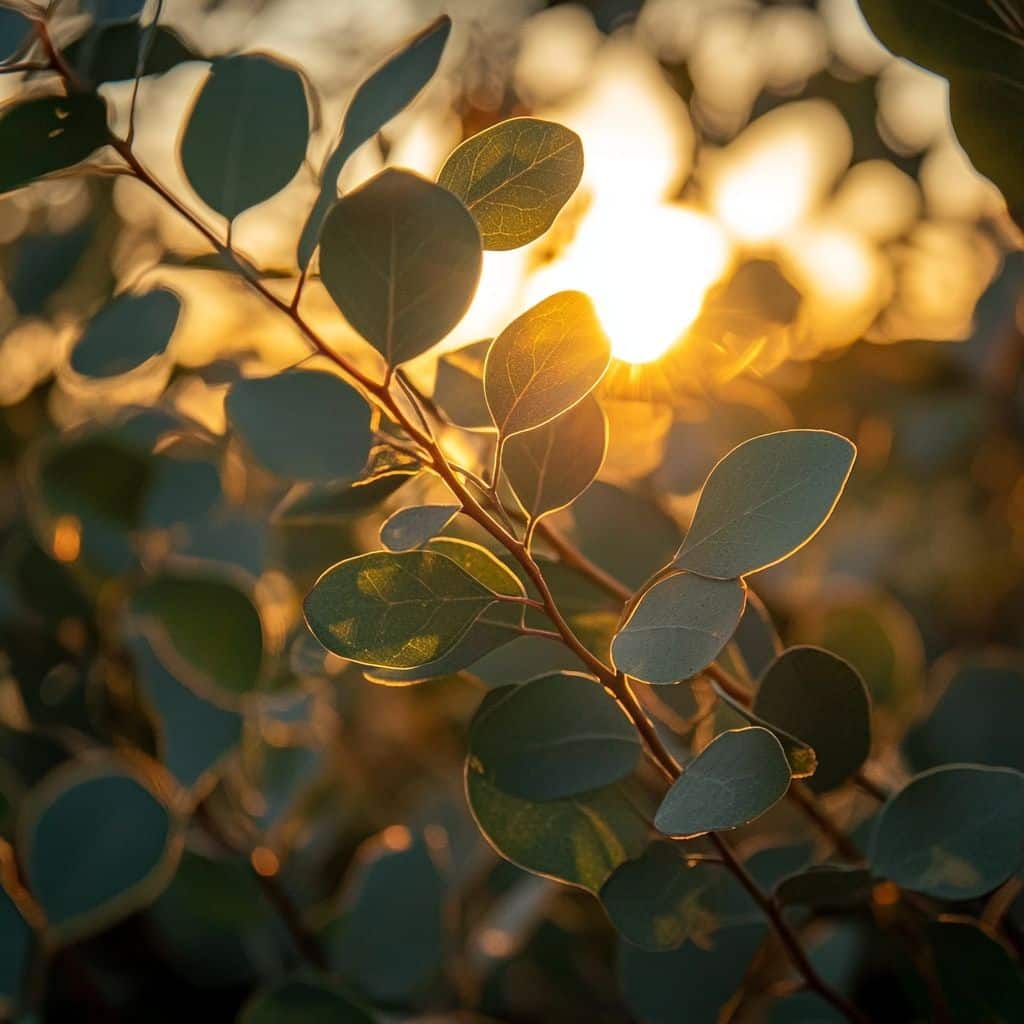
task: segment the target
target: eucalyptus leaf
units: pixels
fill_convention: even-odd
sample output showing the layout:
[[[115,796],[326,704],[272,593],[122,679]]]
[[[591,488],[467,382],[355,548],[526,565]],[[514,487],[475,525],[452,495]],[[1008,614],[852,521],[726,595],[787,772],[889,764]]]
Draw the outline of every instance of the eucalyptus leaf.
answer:
[[[709,832],[736,828],[762,815],[784,796],[789,787],[791,775],[784,751],[775,736],[767,729],[751,727],[721,733],[686,767],[665,796],[655,818],[655,826],[666,835],[682,837],[694,836]]]
[[[458,643],[481,614],[496,600],[496,595],[446,555],[420,550],[402,553],[377,552],[354,557],[329,568],[316,583],[304,603],[307,624],[319,641],[333,653],[361,664],[391,668],[413,668],[438,659]]]
[[[190,116],[181,142],[181,157],[187,179],[203,201],[230,221],[244,211],[272,197],[290,182],[304,162],[309,137],[309,111],[302,76],[292,67],[264,55],[250,54],[215,59]]]
[[[244,1007],[239,1018],[239,1024],[374,1024],[377,1018],[341,987],[328,979],[321,980],[308,977],[296,977],[279,983],[270,988],[255,994]]]
[[[0,113],[0,194],[20,188],[45,175],[64,170],[84,160],[110,140],[104,100],[94,94],[76,93],[68,96],[43,96],[23,102],[9,102]]]
[[[610,362],[610,343],[598,320],[591,300],[581,292],[565,291],[551,296],[529,309],[501,332],[488,351],[484,373],[485,398],[501,438],[542,426],[581,401],[600,381]]]
[[[573,408],[541,427],[510,437],[502,448],[501,468],[521,505],[531,521],[568,506],[588,488],[600,471],[607,447],[607,422],[598,401],[589,394]]]
[[[839,435],[823,430],[787,430],[752,438],[732,450],[714,468],[703,486],[691,526],[675,558],[675,566],[712,578],[729,579],[759,571],[787,557],[813,537],[829,518],[850,474],[856,452],[852,443]]]
[[[744,608],[745,588],[740,581],[710,579],[688,573],[676,573],[656,583],[642,594],[627,620],[612,641],[611,652],[615,667],[640,681],[656,684],[673,684],[692,677],[713,662],[733,634]]]
[[[380,540],[382,545],[390,551],[405,551],[420,547],[433,538],[462,510],[460,504],[438,504],[413,506],[398,510],[386,519],[380,530]]]
[[[44,912],[51,935],[60,941],[71,941],[103,929],[151,902],[171,880],[181,849],[179,825],[147,780],[110,757],[92,762],[70,762],[54,771],[37,787],[22,810],[18,825],[19,847],[24,860],[29,890]]]
[[[286,496],[273,512],[275,522],[291,525],[343,522],[370,512],[398,490],[415,474],[411,471],[401,470],[363,479],[334,480],[309,486],[300,485]]]
[[[788,876],[778,883],[775,890],[775,899],[783,905],[805,907],[818,912],[842,911],[862,907],[870,901],[873,881],[870,871],[863,868],[846,865],[825,864],[813,866],[793,875]]]
[[[226,412],[232,427],[263,466],[277,475],[294,479],[319,481],[358,476],[365,466],[372,442],[369,407],[361,395],[337,375],[315,370],[291,370],[271,377],[241,379],[231,388],[226,401]]]
[[[530,117],[520,117],[503,121],[466,140],[449,156],[441,170],[438,182],[461,199],[477,221],[485,250],[508,250],[528,244],[546,231],[579,184],[583,169],[583,150],[581,141],[575,133],[563,125]]]
[[[483,710],[475,716],[469,738],[469,754],[473,771],[483,772],[496,787],[511,796],[534,802],[557,800],[582,794],[619,781],[634,773],[642,752],[635,728],[611,696],[591,677],[565,672],[543,676],[518,686],[495,691]]]
[[[968,900],[992,891],[1019,868],[1024,857],[1024,775],[1011,769],[969,765],[946,765],[916,775],[884,805],[877,818],[868,857],[874,872],[901,886],[943,900]]]
[[[3,954],[0,958],[0,1012],[7,1013],[12,1009],[21,995],[33,941],[32,929],[26,921],[18,906],[4,888],[0,885],[0,950]]]
[[[381,353],[391,368],[425,352],[447,335],[465,314],[476,290],[483,260],[477,226],[462,204],[446,190],[408,171],[387,169],[334,204],[324,222],[321,238],[320,267],[323,284],[351,326]]]
[[[447,422],[455,426],[468,430],[491,430],[492,424],[483,389],[483,370],[487,352],[493,339],[485,339],[438,356],[435,381],[432,398]]]
[[[141,69],[142,76],[166,73],[184,62],[202,60],[174,30],[162,25],[143,25],[136,19],[103,23],[97,23],[65,49],[65,59],[82,77],[97,84],[133,80]],[[140,69],[140,51],[144,46],[147,51]]]
[[[70,362],[73,369],[84,376],[102,378],[127,373],[166,349],[179,319],[180,301],[177,295],[167,289],[157,289],[143,294],[118,296],[105,306],[87,325],[82,336],[72,351]]]
[[[15,54],[25,41],[32,29],[32,25],[22,12],[3,6],[0,10],[0,60],[7,60]]]
[[[306,268],[316,247],[324,218],[337,196],[338,178],[349,157],[412,101],[435,73],[451,30],[451,18],[442,14],[413,37],[369,76],[358,88],[347,109],[338,142],[325,163],[320,178],[320,190],[304,226],[298,248],[299,268]]]
[[[870,752],[870,700],[864,681],[849,663],[821,648],[801,646],[785,650],[766,670],[754,699],[753,711],[766,722],[803,741],[813,749],[817,760],[817,769],[807,785],[816,792],[823,793],[842,785],[860,769]]]

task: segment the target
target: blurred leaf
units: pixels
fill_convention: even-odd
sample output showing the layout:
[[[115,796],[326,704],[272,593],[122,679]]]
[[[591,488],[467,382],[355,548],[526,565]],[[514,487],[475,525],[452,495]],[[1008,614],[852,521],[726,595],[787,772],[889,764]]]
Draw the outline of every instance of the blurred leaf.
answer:
[[[41,232],[22,235],[12,248],[12,264],[6,283],[7,289],[19,313],[24,316],[38,315],[44,311],[52,295],[66,283],[76,270],[96,233],[97,223],[94,218],[88,217],[68,230],[60,233]]]
[[[492,424],[483,389],[483,370],[487,351],[493,339],[486,339],[441,355],[437,359],[436,376],[432,398],[448,421],[456,426],[472,430],[490,429]]]
[[[423,836],[402,826],[392,826],[370,845],[347,878],[340,916],[328,925],[324,937],[328,960],[336,974],[376,1003],[405,1004],[424,994],[438,977],[444,965],[445,941],[443,929],[444,879]]]
[[[396,511],[382,524],[380,531],[381,545],[391,551],[406,551],[420,547],[428,541],[437,536],[458,513],[462,506],[458,504],[439,504],[433,505],[410,506]]]
[[[823,864],[813,866],[799,873],[784,878],[775,888],[774,898],[783,905],[805,907],[818,912],[841,911],[863,906],[871,899],[872,881],[870,872],[866,869],[844,865]]]
[[[460,198],[477,221],[485,250],[509,250],[528,244],[546,231],[579,184],[583,169],[583,147],[577,134],[560,124],[529,117],[520,117],[503,121],[466,140],[449,156],[439,174],[438,183]]]
[[[798,992],[773,1004],[768,1019],[768,1024],[843,1024],[849,1019],[812,992]]]
[[[99,760],[69,763],[52,772],[32,793],[20,816],[18,834],[29,888],[43,910],[53,936],[65,942],[100,931],[151,902],[171,881],[180,852],[179,825],[148,783],[119,760],[109,757]]]
[[[656,583],[644,592],[612,642],[612,657],[616,668],[641,681],[656,684],[672,684],[694,676],[712,662],[730,639],[742,614],[745,600],[745,588],[741,581],[709,579],[689,573],[675,573]]]
[[[593,481],[601,469],[607,446],[607,423],[599,403],[589,394],[573,408],[541,427],[518,434],[508,439],[502,449],[501,467],[523,509],[532,520],[570,505]]]
[[[485,396],[494,422],[502,438],[541,426],[571,408],[593,390],[604,374],[610,361],[610,343],[597,318],[591,300],[581,292],[565,291],[551,296],[534,306],[507,326],[493,342],[487,356],[484,375]]]
[[[221,478],[217,465],[200,458],[180,458],[168,451],[152,457],[152,471],[141,517],[142,525],[150,529],[169,529],[176,525],[206,521],[213,513],[222,496]]]
[[[346,111],[340,139],[324,165],[320,178],[320,190],[303,228],[298,248],[298,262],[301,269],[306,267],[317,244],[324,217],[337,197],[339,176],[349,157],[412,101],[435,73],[451,30],[451,19],[446,15],[441,15],[425,27],[389,58],[359,86]]]
[[[15,903],[4,888],[0,885],[0,1012],[7,1013],[19,1000],[25,980],[33,938],[32,930]]]
[[[30,21],[19,11],[4,7],[0,7],[0,60],[6,60],[14,55],[25,40],[32,28]]]
[[[320,266],[323,284],[350,325],[382,354],[391,368],[427,351],[448,334],[464,315],[476,291],[481,269],[482,254],[476,225],[459,201],[444,189],[408,171],[386,169],[356,190],[346,195],[332,207],[324,222],[321,239]]]
[[[1014,770],[967,765],[952,765],[936,768],[917,775],[885,804],[877,818],[869,855],[872,868],[878,874],[906,888],[944,900],[964,900],[980,896],[996,888],[1019,867],[1024,856],[1024,776]]]
[[[98,378],[115,376],[129,372],[166,349],[179,319],[180,301],[176,293],[160,288],[144,294],[125,294],[116,297],[91,319],[71,353],[70,362],[73,369],[84,376]]]
[[[360,555],[334,565],[323,574],[305,600],[306,619],[314,635],[333,653],[359,663],[394,668],[413,668],[435,660],[452,648],[495,599],[495,594],[444,554],[422,550],[395,554],[382,552]]]
[[[472,771],[486,775],[491,783],[508,795],[530,801],[550,801],[576,796],[619,781],[634,773],[642,753],[635,728],[610,695],[592,678],[577,674],[557,673],[494,692],[473,721],[467,749]]]
[[[705,483],[689,531],[674,561],[679,568],[715,578],[734,578],[763,569],[787,557],[813,537],[829,518],[851,471],[856,449],[849,441],[839,435],[819,430],[787,430],[755,437],[734,449],[715,466]]]
[[[759,677],[782,650],[784,646],[764,605],[756,595],[748,589],[745,608],[730,645],[724,655],[728,658],[740,658],[742,663],[735,670],[740,676]]]
[[[98,85],[136,79],[141,46],[147,46],[148,50],[142,70],[142,75],[162,74],[185,62],[205,59],[192,50],[176,32],[162,25],[141,25],[137,20],[97,23],[67,47],[64,53],[66,60],[82,77]]]
[[[600,891],[600,899],[613,925],[627,941],[646,950],[661,951],[677,948],[687,939],[703,942],[715,925],[713,912],[704,905],[702,898],[712,884],[719,866],[687,862],[684,848],[670,842],[658,841],[651,844],[639,858],[625,862],[614,871]]]
[[[305,158],[309,132],[309,112],[302,78],[294,68],[261,55],[240,55],[213,60],[211,71],[192,110],[181,141],[181,159],[190,184],[205,203],[230,221],[247,209],[270,198],[286,186],[296,174]]]
[[[822,793],[840,786],[859,770],[870,752],[871,730],[869,697],[862,679],[850,664],[825,650],[813,647],[794,647],[785,651],[769,666],[762,679],[754,700],[753,711],[767,722],[804,741],[815,751],[818,767],[807,785],[815,792]]]
[[[308,486],[302,486],[288,494],[274,511],[274,519],[278,522],[296,525],[344,520],[370,512],[406,483],[415,474],[410,471],[396,471],[364,480],[343,480]]]
[[[105,102],[96,95],[83,93],[69,96],[43,96],[20,103],[10,101],[0,114],[0,194],[20,188],[45,175],[65,169],[84,160],[109,141]]]
[[[239,1024],[372,1024],[377,1018],[331,980],[315,980],[306,976],[284,981],[253,996],[244,1007],[239,1018]]]
[[[767,729],[752,727],[724,732],[719,735],[685,767],[664,798],[655,818],[655,825],[662,833],[670,836],[689,837],[709,832],[736,828],[762,815],[784,796],[789,787],[790,771],[784,752],[776,737]]]
[[[263,661],[263,629],[258,611],[245,592],[229,580],[199,573],[177,574],[169,572],[146,581],[133,594],[131,608],[167,669],[180,680],[185,679],[196,689],[234,700],[259,690]]]
[[[369,407],[357,391],[338,376],[323,371],[291,370],[268,377],[242,379],[231,388],[226,401],[226,411],[232,427],[263,466],[280,476],[315,481],[358,476],[365,466],[372,441],[369,423]]]

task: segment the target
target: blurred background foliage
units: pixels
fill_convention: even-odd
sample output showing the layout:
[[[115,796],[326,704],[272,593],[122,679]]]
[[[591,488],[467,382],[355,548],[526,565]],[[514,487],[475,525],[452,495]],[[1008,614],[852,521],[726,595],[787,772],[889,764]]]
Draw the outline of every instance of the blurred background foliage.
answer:
[[[598,902],[502,862],[480,838],[466,810],[461,777],[467,725],[484,691],[556,666],[542,641],[519,640],[463,672],[416,687],[380,686],[320,648],[302,625],[300,599],[326,565],[375,546],[378,526],[394,508],[432,497],[427,483],[398,474],[352,492],[310,488],[263,469],[225,429],[224,393],[240,375],[285,368],[308,355],[294,328],[237,283],[196,233],[137,184],[98,167],[95,175],[48,179],[0,200],[0,836],[29,820],[34,851],[56,874],[46,912],[67,934],[35,1007],[42,1020],[231,1020],[250,996],[302,959],[273,893],[281,885],[313,921],[335,975],[390,1019],[542,1021],[712,1020],[735,990],[763,933],[723,892],[719,916],[735,915],[714,956],[695,942],[670,955],[621,950]],[[591,559],[633,588],[672,556],[710,466],[742,439],[791,426],[832,428],[857,441],[859,462],[842,504],[816,542],[758,578],[758,592],[786,643],[820,643],[859,667],[875,700],[875,758],[891,785],[931,765],[964,760],[1024,767],[1019,738],[1024,669],[1024,473],[1020,238],[995,187],[975,173],[951,131],[945,80],[892,56],[873,38],[853,0],[783,3],[736,0],[613,0],[547,5],[536,0],[448,0],[454,27],[438,77],[345,166],[343,189],[394,163],[432,176],[461,139],[515,113],[553,118],[579,131],[587,158],[582,186],[547,234],[522,250],[486,253],[478,298],[442,349],[407,368],[452,423],[450,445],[478,451],[480,346],[527,306],[563,287],[589,292],[619,357],[598,395],[610,420],[610,452],[600,479],[557,523]],[[213,55],[237,50],[274,52],[302,67],[316,103],[310,159],[286,189],[233,223],[233,242],[284,296],[320,161],[355,85],[398,44],[440,11],[437,3],[165,0],[152,74],[139,87],[136,150],[176,193],[203,210],[179,166],[177,134]],[[814,960],[884,1022],[922,1019],[918,975],[872,920],[888,913],[884,889],[864,915],[819,923],[810,936]],[[783,805],[739,835],[766,885],[808,862],[814,835]],[[63,43],[122,112],[134,72],[122,39],[82,34],[95,4],[84,2]],[[116,816],[126,902],[97,918],[103,881],[73,859],[77,833]],[[684,742],[734,724],[697,685],[646,695],[650,711]],[[328,340],[371,369],[374,358],[312,280],[306,314]],[[600,595],[566,581],[562,596],[579,631],[606,637],[618,614]],[[822,1020],[798,997],[754,1007],[750,1020]],[[0,959],[0,991],[13,998],[28,946],[15,940]],[[832,810],[854,828],[873,810],[860,794],[832,795]],[[971,938],[943,933],[933,948],[961,951],[950,985],[963,976]],[[153,810],[169,792],[195,812],[188,827]],[[2,10],[0,42],[13,53],[26,23]],[[743,652],[753,672],[773,642],[754,636]],[[104,0],[103,18],[133,17],[141,4]],[[283,1020],[270,1003],[249,1006],[249,1021]],[[5,99],[27,86],[10,75],[0,79]],[[20,928],[15,892],[0,913]],[[1005,926],[1019,940],[1024,907]],[[675,957],[669,978],[651,959]]]

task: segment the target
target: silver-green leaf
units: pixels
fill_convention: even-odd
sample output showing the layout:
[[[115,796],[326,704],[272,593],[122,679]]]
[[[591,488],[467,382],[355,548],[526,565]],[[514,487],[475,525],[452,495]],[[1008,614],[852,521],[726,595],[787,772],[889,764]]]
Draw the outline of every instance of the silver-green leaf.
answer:
[[[380,542],[389,551],[405,551],[420,547],[433,538],[457,515],[461,508],[459,504],[434,504],[407,507],[394,512],[382,525],[380,531]]]

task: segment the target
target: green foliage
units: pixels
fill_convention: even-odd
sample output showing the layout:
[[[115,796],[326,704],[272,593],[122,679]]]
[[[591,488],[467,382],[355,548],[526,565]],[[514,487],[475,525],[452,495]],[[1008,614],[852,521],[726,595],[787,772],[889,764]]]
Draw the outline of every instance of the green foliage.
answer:
[[[640,681],[656,684],[672,684],[695,676],[715,659],[729,641],[742,615],[745,599],[745,587],[739,581],[710,579],[688,573],[673,573],[643,592],[626,622],[616,634],[612,643],[612,657],[617,668]]]
[[[655,818],[655,825],[664,835],[690,837],[713,831],[734,829],[755,819],[768,810],[784,796],[789,786],[791,776],[786,756],[776,737],[767,729],[752,727],[724,732],[718,736],[685,767],[664,798]]]
[[[1024,857],[1024,777],[1016,770],[968,765],[947,765],[918,774],[887,802],[877,818],[869,857],[874,871],[902,886],[944,900],[966,900],[990,892],[1018,869]]]
[[[873,881],[869,871],[859,867],[834,864],[821,864],[785,878],[775,888],[775,899],[784,906],[803,907],[819,912],[837,912],[864,906],[870,898]]]
[[[0,952],[4,954],[0,958],[0,1011],[5,1012],[18,1001],[29,960],[32,941],[32,930],[17,905],[4,888],[0,886]]]
[[[240,1017],[240,1024],[372,1024],[375,1018],[340,987],[330,981],[310,978],[295,978],[278,983],[273,987],[254,996],[244,1008]]]
[[[260,55],[240,55],[215,60],[188,120],[181,144],[181,157],[188,180],[205,203],[229,220],[276,194],[295,176],[305,158],[309,131],[309,112],[303,80],[296,70],[276,60]]]
[[[64,53],[68,61],[82,77],[98,84],[125,81],[141,76],[162,74],[185,62],[203,59],[193,52],[175,31],[160,25],[142,26],[136,18],[128,21],[97,22],[83,35],[72,42]]]
[[[390,551],[405,551],[420,547],[441,532],[444,528],[460,511],[462,506],[451,504],[410,506],[397,511],[382,524],[380,532],[381,544]]]
[[[465,141],[449,157],[439,173],[439,183],[460,198],[477,221],[485,250],[508,250],[528,244],[546,231],[579,184],[583,169],[583,151],[580,137],[564,126],[534,118],[520,117],[501,122]]]

